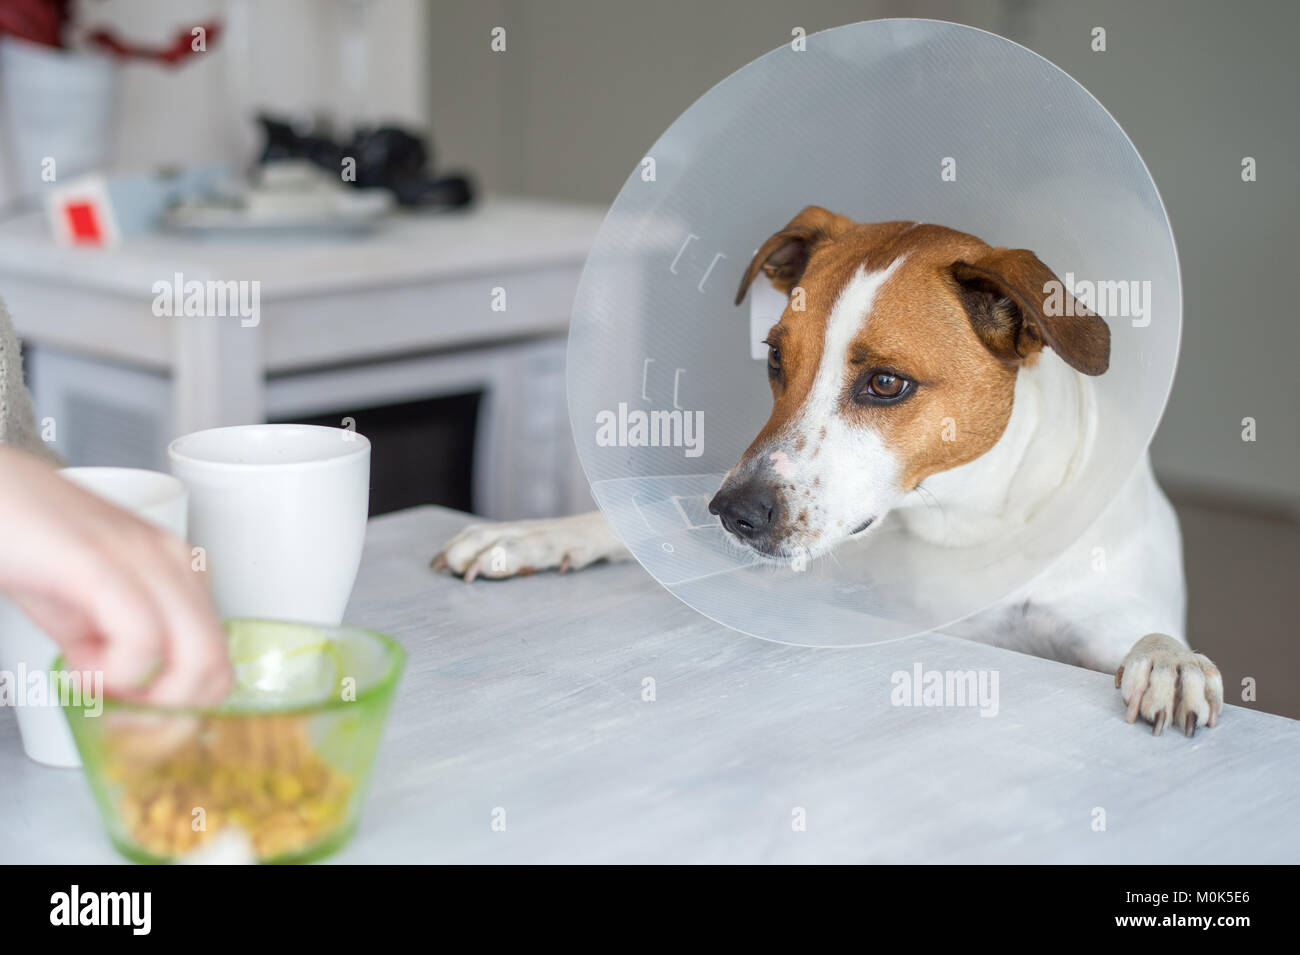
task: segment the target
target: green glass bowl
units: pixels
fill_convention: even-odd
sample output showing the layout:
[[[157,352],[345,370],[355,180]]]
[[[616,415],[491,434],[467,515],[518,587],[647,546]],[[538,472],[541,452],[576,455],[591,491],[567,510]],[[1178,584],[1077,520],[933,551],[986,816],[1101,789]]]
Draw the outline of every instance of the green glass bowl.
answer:
[[[165,863],[217,850],[265,863],[302,863],[322,858],[345,844],[356,825],[393,693],[404,665],[405,653],[392,638],[372,630],[241,619],[226,622],[237,686],[220,706],[208,709],[160,707],[118,700],[86,700],[64,707],[91,788],[112,843],[127,857],[141,863]],[[53,665],[57,672],[65,668],[62,658]]]

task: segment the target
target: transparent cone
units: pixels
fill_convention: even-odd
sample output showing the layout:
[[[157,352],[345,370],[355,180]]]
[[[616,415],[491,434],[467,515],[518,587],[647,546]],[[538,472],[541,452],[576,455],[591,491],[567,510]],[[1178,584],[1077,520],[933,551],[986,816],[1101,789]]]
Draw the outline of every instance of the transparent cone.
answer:
[[[577,295],[569,343],[569,405],[578,451],[599,505],[638,560],[676,597],[728,627],[766,639],[804,645],[851,646],[895,640],[943,626],[992,605],[1047,567],[1100,515],[1144,455],[1169,393],[1178,349],[1181,309],[1177,256],[1164,208],[1140,155],[1106,110],[1066,73],[1015,43],[969,27],[927,20],[881,20],[846,26],[808,37],[806,51],[782,47],[751,63],[713,88],[672,124],[625,183],[597,238]],[[805,567],[763,565],[727,539],[706,504],[768,417],[772,401],[756,339],[774,318],[770,296],[733,304],[741,273],[762,241],[811,203],[864,222],[904,219],[943,224],[999,245],[1031,249],[1064,281],[1138,281],[1148,298],[1143,316],[1105,316],[1111,330],[1111,368],[1095,380],[1097,443],[1071,485],[1022,526],[992,544],[957,549],[920,542],[893,521]],[[636,413],[659,416],[647,430],[668,439],[647,447]]]

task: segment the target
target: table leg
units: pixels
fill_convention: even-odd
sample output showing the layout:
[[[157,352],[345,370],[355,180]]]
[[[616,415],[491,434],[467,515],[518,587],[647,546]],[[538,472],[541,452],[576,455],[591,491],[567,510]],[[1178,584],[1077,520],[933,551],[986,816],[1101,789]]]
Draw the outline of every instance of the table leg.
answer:
[[[206,428],[240,424],[262,423],[265,419],[264,400],[265,379],[262,350],[261,326],[243,327],[237,317],[174,317],[172,321],[173,374],[172,391],[173,434],[178,435]]]

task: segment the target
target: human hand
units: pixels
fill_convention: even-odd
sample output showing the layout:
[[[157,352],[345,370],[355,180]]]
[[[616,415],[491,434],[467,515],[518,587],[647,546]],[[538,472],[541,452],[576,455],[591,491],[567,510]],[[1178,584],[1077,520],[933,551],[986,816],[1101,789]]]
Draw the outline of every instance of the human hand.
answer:
[[[0,446],[0,589],[61,648],[70,669],[102,672],[107,695],[163,705],[211,705],[222,699],[234,683],[223,630],[202,577],[192,569],[189,544],[71,483],[46,463],[12,448]]]

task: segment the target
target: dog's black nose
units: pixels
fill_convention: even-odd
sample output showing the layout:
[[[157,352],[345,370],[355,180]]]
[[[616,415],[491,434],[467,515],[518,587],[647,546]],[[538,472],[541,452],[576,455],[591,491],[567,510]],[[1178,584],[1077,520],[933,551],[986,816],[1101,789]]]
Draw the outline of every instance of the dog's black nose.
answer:
[[[772,528],[777,518],[777,497],[770,488],[749,485],[730,491],[719,491],[709,504],[709,511],[720,518],[723,525],[729,532],[748,540],[760,537]]]

